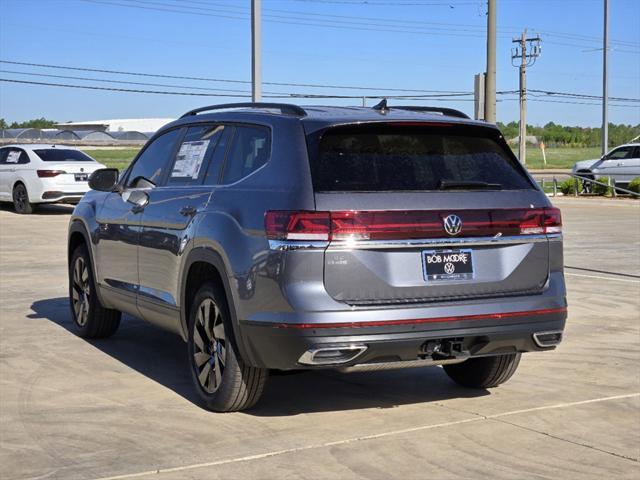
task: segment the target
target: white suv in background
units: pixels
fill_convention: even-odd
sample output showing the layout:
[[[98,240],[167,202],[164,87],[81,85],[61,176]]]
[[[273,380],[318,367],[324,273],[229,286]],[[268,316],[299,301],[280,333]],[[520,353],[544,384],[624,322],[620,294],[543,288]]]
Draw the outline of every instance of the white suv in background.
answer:
[[[28,144],[24,145],[10,145],[0,148],[0,201],[12,202],[17,213],[25,214],[32,213],[35,204],[46,203],[77,203],[89,189],[88,178],[93,171],[106,167],[81,151],[73,147],[41,144]]]
[[[591,179],[595,179],[598,177],[611,177],[618,186],[624,187],[635,178],[640,176],[640,143],[629,143],[615,148],[599,159],[586,160],[577,162],[573,167],[572,173]]]

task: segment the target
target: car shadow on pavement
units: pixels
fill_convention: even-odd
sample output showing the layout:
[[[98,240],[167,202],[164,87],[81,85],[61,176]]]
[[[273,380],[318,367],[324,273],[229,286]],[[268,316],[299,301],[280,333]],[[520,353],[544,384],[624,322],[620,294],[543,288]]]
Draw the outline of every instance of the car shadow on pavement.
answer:
[[[289,416],[306,413],[374,408],[393,408],[401,405],[440,401],[446,399],[490,395],[487,390],[473,390],[460,387],[451,381],[440,367],[431,367],[355,372],[345,372],[328,370],[284,372],[272,372],[262,398],[256,406],[244,413],[267,417]],[[200,404],[189,377],[185,343],[176,335],[153,326],[142,320],[124,315],[120,328],[112,338],[97,340],[87,340],[91,345],[143,375],[170,389],[192,403]],[[46,319],[75,334],[67,297],[62,297],[36,301],[31,306],[33,313],[27,316],[31,319]]]
[[[34,208],[32,215],[69,215],[73,212],[74,206],[65,204],[48,204],[44,205],[39,205]],[[13,204],[6,202],[0,202],[0,211],[5,211],[13,214],[18,215],[15,211]]]

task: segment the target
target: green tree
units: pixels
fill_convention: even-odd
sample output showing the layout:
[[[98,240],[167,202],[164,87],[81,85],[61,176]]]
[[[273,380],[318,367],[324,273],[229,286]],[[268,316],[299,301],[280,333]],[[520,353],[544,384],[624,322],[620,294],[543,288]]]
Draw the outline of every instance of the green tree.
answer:
[[[58,122],[40,117],[42,118],[34,119],[22,122],[13,122],[9,128],[37,128],[41,129],[46,128],[54,128]]]

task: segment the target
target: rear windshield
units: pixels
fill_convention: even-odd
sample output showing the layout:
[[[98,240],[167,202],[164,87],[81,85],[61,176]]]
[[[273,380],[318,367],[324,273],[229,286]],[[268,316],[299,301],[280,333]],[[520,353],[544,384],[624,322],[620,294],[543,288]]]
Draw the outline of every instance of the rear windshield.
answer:
[[[534,188],[504,142],[499,141],[496,133],[485,128],[461,126],[405,126],[388,124],[344,127],[336,127],[309,137],[309,144],[314,191],[419,191],[461,189],[517,190]]]
[[[40,150],[34,150],[37,155],[45,162],[60,162],[71,161],[94,162],[95,160],[82,152],[78,150],[68,149],[42,149]]]

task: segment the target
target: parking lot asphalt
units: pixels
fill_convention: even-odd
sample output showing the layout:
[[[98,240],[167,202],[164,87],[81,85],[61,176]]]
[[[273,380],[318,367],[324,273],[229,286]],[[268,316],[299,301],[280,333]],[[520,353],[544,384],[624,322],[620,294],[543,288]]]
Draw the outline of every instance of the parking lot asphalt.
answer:
[[[640,478],[640,201],[557,199],[565,224],[565,259],[570,309],[565,341],[556,351],[524,355],[517,374],[505,385],[489,391],[466,390],[453,384],[439,367],[354,373],[310,372],[271,376],[262,402],[248,413],[212,414],[198,406],[188,378],[186,348],[181,339],[127,316],[115,337],[90,342],[73,335],[67,300],[66,231],[70,208],[51,206],[32,216],[18,216],[4,205],[0,212],[0,479],[123,479],[136,478],[181,479],[294,479],[561,478]]]

